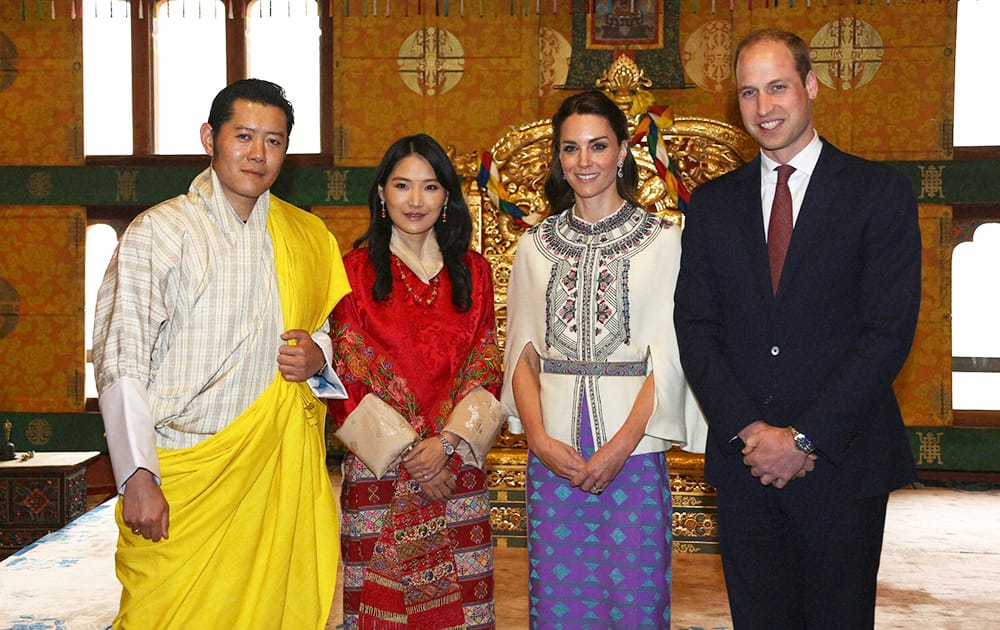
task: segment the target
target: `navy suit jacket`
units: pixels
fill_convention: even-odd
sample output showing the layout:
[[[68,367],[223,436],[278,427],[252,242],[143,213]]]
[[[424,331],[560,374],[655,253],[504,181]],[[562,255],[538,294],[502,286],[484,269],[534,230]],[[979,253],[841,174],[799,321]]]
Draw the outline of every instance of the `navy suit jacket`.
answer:
[[[917,320],[921,290],[921,243],[916,200],[908,179],[891,168],[841,152],[825,141],[795,224],[777,294],[772,290],[761,207],[760,159],[695,188],[685,220],[681,268],[676,287],[674,316],[683,368],[709,422],[710,431],[706,453],[706,479],[721,490],[760,489],[760,483],[743,463],[737,433],[752,422],[760,419],[777,426],[793,426],[812,440],[820,454],[814,471],[784,487],[790,497],[858,498],[884,494],[915,479],[915,467],[892,385],[909,352]]]

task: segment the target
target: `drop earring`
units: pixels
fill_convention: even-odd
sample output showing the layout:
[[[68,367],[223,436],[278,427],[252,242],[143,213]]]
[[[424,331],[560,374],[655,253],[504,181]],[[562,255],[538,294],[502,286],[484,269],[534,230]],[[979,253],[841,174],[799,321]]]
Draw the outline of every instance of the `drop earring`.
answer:
[[[381,210],[381,218],[386,218],[387,214],[384,198],[380,198]]]
[[[619,162],[617,166],[617,175],[618,179],[623,178],[623,162]]]
[[[441,222],[443,223],[447,222],[447,199],[446,201],[442,207]]]

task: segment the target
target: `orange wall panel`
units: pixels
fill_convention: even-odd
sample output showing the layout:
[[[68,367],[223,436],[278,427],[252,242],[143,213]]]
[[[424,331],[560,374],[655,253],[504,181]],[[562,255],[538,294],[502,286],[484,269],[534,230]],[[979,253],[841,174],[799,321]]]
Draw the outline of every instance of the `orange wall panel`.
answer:
[[[71,20],[65,16],[52,20],[46,12],[45,19],[39,19],[35,11],[29,11],[26,19],[0,21],[0,31],[16,51],[16,67],[4,78],[9,84],[0,94],[0,165],[74,165],[82,162],[83,95],[81,50],[82,28],[80,20]],[[15,3],[5,3],[3,11],[11,9]]]
[[[83,411],[84,329],[84,210],[76,207],[0,207],[0,242],[18,246],[0,248],[0,409],[12,411]]]

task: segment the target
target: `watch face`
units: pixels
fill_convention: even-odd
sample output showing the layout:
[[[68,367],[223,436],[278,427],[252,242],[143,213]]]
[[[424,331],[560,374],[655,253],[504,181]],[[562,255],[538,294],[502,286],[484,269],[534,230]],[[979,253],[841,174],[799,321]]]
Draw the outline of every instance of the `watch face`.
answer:
[[[445,455],[451,456],[453,453],[454,455],[455,447],[447,439],[443,437],[438,437],[443,447]]]
[[[807,453],[813,451],[813,446],[811,442],[803,433],[798,433],[793,437],[798,449]]]

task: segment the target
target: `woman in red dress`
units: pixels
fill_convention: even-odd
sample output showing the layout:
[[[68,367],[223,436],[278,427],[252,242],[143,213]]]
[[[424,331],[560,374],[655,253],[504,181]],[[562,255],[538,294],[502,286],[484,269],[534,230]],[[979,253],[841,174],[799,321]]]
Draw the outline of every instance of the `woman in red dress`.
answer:
[[[343,260],[353,291],[338,304],[330,318],[335,370],[343,380],[350,398],[329,402],[329,410],[349,451],[343,465],[341,552],[345,563],[344,588],[345,628],[492,628],[495,624],[493,604],[493,552],[484,459],[506,414],[496,398],[501,381],[499,351],[496,344],[492,276],[488,261],[470,250],[471,220],[455,170],[438,142],[423,134],[397,140],[383,157],[369,195],[370,226]]]

